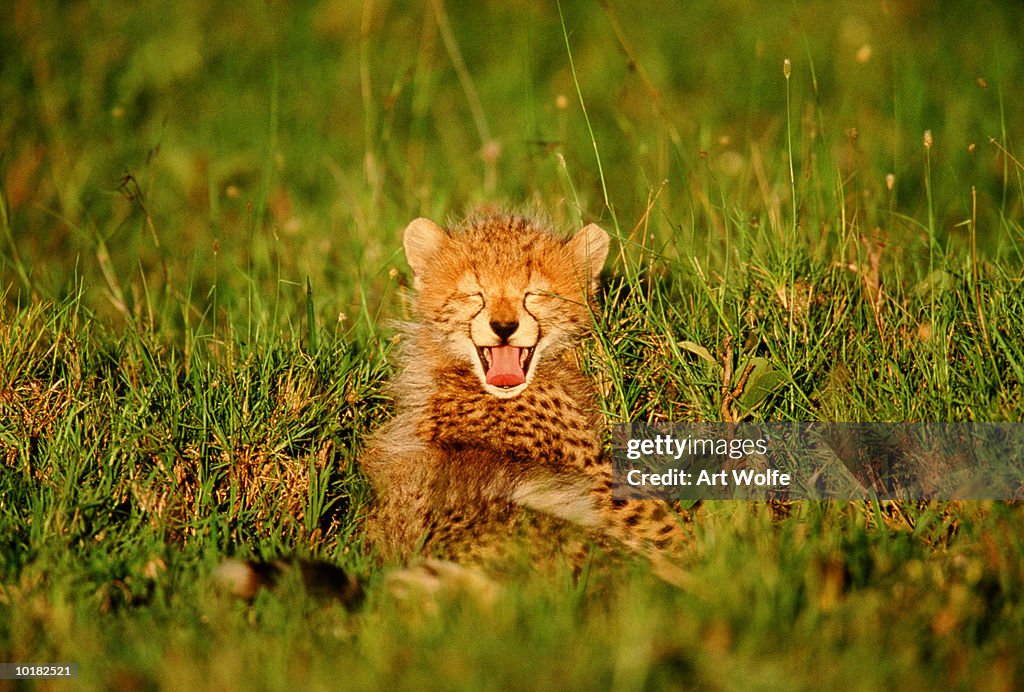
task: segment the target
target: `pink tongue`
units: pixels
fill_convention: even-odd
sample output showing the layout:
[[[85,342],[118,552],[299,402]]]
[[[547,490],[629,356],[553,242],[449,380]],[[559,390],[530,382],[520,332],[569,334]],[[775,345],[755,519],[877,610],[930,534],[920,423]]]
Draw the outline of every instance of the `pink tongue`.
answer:
[[[514,386],[522,384],[527,380],[520,362],[521,348],[509,346],[490,347],[491,359],[491,365],[486,374],[486,383],[497,386]]]

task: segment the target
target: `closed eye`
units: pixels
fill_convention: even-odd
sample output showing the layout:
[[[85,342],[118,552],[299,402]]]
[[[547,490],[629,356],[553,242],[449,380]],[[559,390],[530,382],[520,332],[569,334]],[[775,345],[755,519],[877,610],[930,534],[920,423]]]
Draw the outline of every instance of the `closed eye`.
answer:
[[[524,294],[523,303],[523,309],[535,319],[539,322],[541,316],[539,310],[543,305],[547,299],[554,297],[554,294],[547,291],[537,290],[532,291],[528,291]]]
[[[484,309],[485,301],[482,293],[468,293],[454,292],[448,296],[444,305],[444,309],[453,314],[460,314],[464,315],[467,311],[471,311],[473,315],[477,314]]]
[[[558,298],[557,294],[545,289],[536,289],[536,290],[525,291],[524,298],[527,300],[533,298]]]
[[[484,309],[486,303],[482,293],[476,292],[478,293],[463,294],[458,297],[462,300],[471,305],[474,311],[474,316]]]
[[[581,301],[572,299],[548,290],[537,289],[526,292],[524,298],[524,305],[531,301],[555,300],[569,302],[578,305],[585,305]]]

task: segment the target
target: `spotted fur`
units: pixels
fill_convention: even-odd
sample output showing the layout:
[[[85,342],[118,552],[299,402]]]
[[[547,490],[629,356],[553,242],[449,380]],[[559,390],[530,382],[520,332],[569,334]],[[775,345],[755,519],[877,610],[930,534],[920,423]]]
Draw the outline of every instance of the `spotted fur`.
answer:
[[[367,522],[367,535],[385,558],[402,563],[431,557],[499,569],[503,562],[526,555],[536,566],[559,555],[577,565],[586,558],[588,546],[636,552],[649,557],[663,576],[678,575],[663,557],[683,542],[684,533],[677,516],[663,502],[614,500],[593,386],[580,370],[575,347],[592,326],[597,280],[608,253],[608,235],[593,223],[568,238],[558,237],[534,219],[511,215],[475,217],[460,228],[445,230],[427,219],[417,219],[406,228],[404,246],[414,276],[416,321],[403,326],[399,371],[393,386],[397,415],[373,436],[361,463],[377,495],[376,505]],[[502,369],[495,366],[498,350],[505,349]]]

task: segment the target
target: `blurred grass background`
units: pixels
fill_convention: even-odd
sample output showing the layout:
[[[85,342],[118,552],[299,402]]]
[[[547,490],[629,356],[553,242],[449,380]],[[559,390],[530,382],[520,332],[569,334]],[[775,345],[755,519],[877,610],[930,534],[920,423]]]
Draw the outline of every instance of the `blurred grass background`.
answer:
[[[565,2],[561,11],[593,133],[590,137],[571,72],[557,6],[531,2],[474,4],[371,2],[72,4],[13,2],[4,8],[0,167],[8,216],[2,284],[53,296],[83,289],[91,308],[137,315],[147,300],[169,319],[168,303],[186,304],[212,322],[211,295],[230,322],[260,314],[250,301],[281,305],[277,315],[300,313],[307,276],[314,285],[323,324],[379,306],[405,222],[419,214],[442,218],[485,201],[539,202],[561,221],[584,216],[628,230],[641,221],[664,253],[723,263],[727,235],[783,239],[791,201],[787,132],[791,133],[800,239],[812,251],[837,252],[856,234],[883,233],[889,240],[891,261],[914,265],[927,249],[927,218],[933,213],[939,243],[963,253],[973,217],[983,257],[1020,259],[1021,167],[1010,158],[1023,116],[1013,88],[1021,81],[1020,3],[803,3],[751,9],[744,3],[641,4]],[[925,191],[925,131],[932,132],[930,210]],[[783,78],[783,59],[792,60],[792,79]]]
[[[672,592],[640,571],[510,587],[491,613],[456,601],[434,618],[411,619],[378,587],[382,572],[357,531],[370,497],[354,463],[366,433],[386,416],[390,318],[406,316],[401,231],[417,215],[446,219],[488,202],[539,206],[564,230],[596,220],[616,236],[597,335],[584,344],[585,365],[601,383],[608,420],[1020,420],[1024,361],[1022,82],[1022,3],[800,2],[753,7],[747,3],[409,2],[62,3],[11,1],[0,10],[0,660],[79,661],[84,687],[334,687],[343,674],[353,687],[565,685],[580,688],[897,686],[1016,688],[1022,676],[1024,519],[1016,504],[802,504],[780,519],[758,504],[704,503],[685,562],[695,589]],[[369,578],[369,604],[355,615],[287,588],[246,607],[210,594],[209,569],[231,553],[267,557],[294,553],[332,560]]]

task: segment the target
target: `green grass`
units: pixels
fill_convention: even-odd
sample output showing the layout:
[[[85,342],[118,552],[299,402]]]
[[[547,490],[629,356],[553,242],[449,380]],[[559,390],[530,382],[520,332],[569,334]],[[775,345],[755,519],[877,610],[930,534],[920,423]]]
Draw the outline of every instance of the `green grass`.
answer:
[[[783,517],[756,503],[707,503],[699,508],[685,561],[692,587],[669,589],[637,566],[593,570],[585,581],[535,579],[509,585],[489,612],[456,600],[432,617],[404,612],[381,587],[383,572],[357,530],[371,497],[355,465],[365,435],[387,416],[391,318],[406,317],[407,270],[399,251],[401,229],[419,214],[441,220],[488,201],[542,206],[564,230],[597,220],[616,237],[595,336],[584,343],[585,367],[601,381],[607,420],[680,420],[1021,421],[1024,374],[1024,114],[1015,91],[1024,78],[1021,4],[798,3],[756,10],[743,3],[488,3],[468,12],[455,3],[138,3],[132,6],[13,2],[0,15],[0,661],[78,662],[80,687],[424,687],[714,688],[935,687],[1013,689],[1024,676],[1024,512],[1007,503],[799,504]],[[310,556],[335,562],[368,578],[368,602],[352,614],[288,584],[248,605],[213,594],[209,573],[225,554]]]

